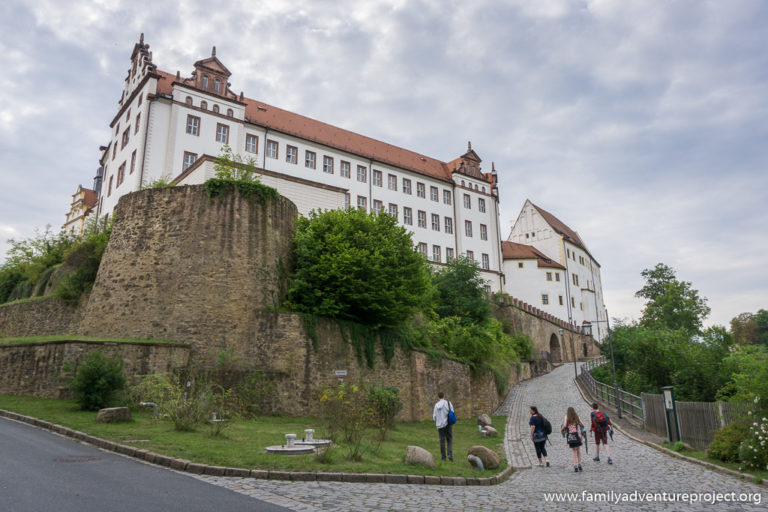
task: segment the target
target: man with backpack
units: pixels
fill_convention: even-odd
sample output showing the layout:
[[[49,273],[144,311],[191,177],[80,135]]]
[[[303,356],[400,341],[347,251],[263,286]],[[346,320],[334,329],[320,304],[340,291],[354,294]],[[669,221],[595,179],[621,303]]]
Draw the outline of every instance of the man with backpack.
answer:
[[[609,416],[599,409],[597,403],[593,403],[592,406],[593,411],[591,413],[591,431],[594,431],[595,445],[596,444],[594,461],[599,462],[600,460],[599,455],[600,445],[601,441],[605,448],[608,464],[612,464],[610,449],[608,443],[608,436],[609,432],[612,432],[612,424]]]
[[[433,416],[439,435],[441,455],[442,460],[446,460],[446,454],[449,461],[453,462],[452,447],[452,419],[455,424],[455,413],[451,419],[450,414],[453,410],[452,404],[444,398],[444,394],[442,391],[438,393],[438,402],[434,405]],[[447,445],[447,455],[446,452],[446,443]]]

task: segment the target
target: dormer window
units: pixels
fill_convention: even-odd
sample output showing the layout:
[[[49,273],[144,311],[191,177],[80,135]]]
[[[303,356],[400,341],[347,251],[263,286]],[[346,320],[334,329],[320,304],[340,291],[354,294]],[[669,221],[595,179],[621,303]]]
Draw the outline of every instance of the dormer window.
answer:
[[[203,76],[202,81],[202,87],[203,89],[207,89],[208,87],[208,78],[207,76]]]
[[[200,108],[203,110],[207,110],[207,103],[208,102],[202,101],[200,105]]]
[[[192,105],[193,103],[193,101],[191,97],[189,96],[187,96],[185,100],[185,103],[188,105]]]
[[[220,82],[217,78],[214,82],[214,91],[218,93],[220,88]]]
[[[213,110],[214,113],[219,113],[219,109],[220,110],[218,105],[214,105],[212,110]]]
[[[231,109],[227,109],[227,117],[233,117],[233,110]]]

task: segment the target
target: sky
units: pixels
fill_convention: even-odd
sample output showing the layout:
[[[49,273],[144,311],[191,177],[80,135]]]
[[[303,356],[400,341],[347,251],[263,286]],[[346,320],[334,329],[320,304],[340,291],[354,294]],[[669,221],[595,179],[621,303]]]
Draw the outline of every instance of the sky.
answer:
[[[639,272],[662,262],[676,269],[678,279],[690,281],[713,309],[705,324],[727,325],[736,314],[768,308],[768,29],[768,1],[647,0],[393,1],[363,0],[314,1],[178,0],[174,2],[30,0],[6,0],[0,4],[0,132],[0,262],[8,247],[7,240],[30,237],[47,225],[59,230],[78,184],[91,188],[101,146],[107,143],[134,45],[143,31],[159,69],[188,76],[195,61],[209,56],[215,44],[218,58],[231,70],[232,89],[249,97],[445,161],[463,155],[470,140],[488,172],[493,161],[499,174],[502,235],[505,239],[526,198],[550,212],[577,231],[600,266],[606,306],[612,318],[638,319],[644,302],[633,295],[644,284]]]

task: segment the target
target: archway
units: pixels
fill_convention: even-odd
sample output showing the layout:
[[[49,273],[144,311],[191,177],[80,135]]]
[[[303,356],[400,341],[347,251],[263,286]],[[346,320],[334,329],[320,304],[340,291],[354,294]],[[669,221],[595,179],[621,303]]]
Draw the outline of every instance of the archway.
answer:
[[[553,363],[557,364],[562,362],[562,352],[560,342],[557,335],[553,333],[550,338],[549,345],[549,349]]]

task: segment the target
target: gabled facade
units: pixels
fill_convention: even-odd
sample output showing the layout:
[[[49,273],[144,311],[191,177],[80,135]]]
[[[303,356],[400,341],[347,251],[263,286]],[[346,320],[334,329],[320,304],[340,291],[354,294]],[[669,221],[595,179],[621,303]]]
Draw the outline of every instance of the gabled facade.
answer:
[[[97,202],[96,191],[84,188],[79,184],[76,191],[72,196],[72,201],[70,206],[70,210],[66,215],[66,220],[62,227],[63,231],[76,235],[82,235],[85,228],[86,219],[91,213]]]
[[[120,196],[162,179],[178,185],[200,183],[213,175],[213,160],[226,144],[245,159],[254,159],[263,181],[294,202],[302,214],[314,209],[356,207],[370,211],[386,211],[412,232],[415,248],[437,265],[463,254],[478,262],[489,291],[501,290],[503,280],[496,171],[482,172],[480,156],[469,145],[465,153],[453,161],[445,162],[284,110],[234,92],[229,81],[232,74],[216,56],[215,47],[209,58],[197,61],[188,77],[159,70],[142,36],[131,53],[131,65],[112,125],[110,142],[102,148],[101,163],[104,169],[98,210],[100,216],[111,215]]]
[[[507,241],[502,242],[503,270],[505,276],[507,293],[513,297],[535,307],[560,319],[568,319],[568,311],[566,297],[566,268],[547,256],[533,246]]]
[[[604,302],[599,264],[590,253],[578,233],[547,211],[526,200],[508,238],[509,242],[531,246],[556,261],[563,269],[566,314],[565,319],[578,326],[589,326],[595,339],[601,340],[607,333],[607,314]],[[513,296],[530,295],[535,292],[524,283],[515,283],[508,274],[506,281],[506,292]],[[531,301],[532,305],[539,303]]]

